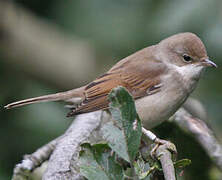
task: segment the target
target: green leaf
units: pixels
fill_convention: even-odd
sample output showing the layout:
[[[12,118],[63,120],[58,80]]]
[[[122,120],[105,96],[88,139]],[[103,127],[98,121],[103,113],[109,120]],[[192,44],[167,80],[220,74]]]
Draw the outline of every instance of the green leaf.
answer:
[[[151,167],[150,168],[150,164],[149,163],[144,161],[141,155],[140,156],[139,155],[137,159],[133,164],[133,165],[135,169],[136,173],[139,178],[139,179],[148,180],[150,179],[150,176],[149,176],[153,171],[157,170],[156,165]]]
[[[191,160],[187,159],[181,159],[183,160],[179,160],[174,163],[174,167],[177,168],[183,168],[190,165],[191,164]]]
[[[103,138],[109,143],[110,148],[114,151],[122,158],[128,162],[130,162],[129,156],[127,150],[127,145],[124,136],[123,131],[122,131],[117,127],[112,124],[112,122],[108,122],[110,123],[105,124],[102,129]]]
[[[136,111],[134,101],[132,97],[125,88],[121,87],[117,87],[112,90],[108,96],[110,102],[110,109],[113,119],[116,120],[116,125],[120,127],[121,128],[123,133],[121,135],[119,132],[119,139],[123,138],[125,142],[120,144],[116,144],[116,146],[114,146],[115,142],[114,141],[110,141],[111,137],[106,139],[107,140],[111,148],[118,146],[122,146],[122,147],[118,149],[126,149],[121,152],[127,152],[128,156],[128,158],[127,159],[125,155],[123,156],[120,155],[121,154],[115,147],[113,150],[122,157],[132,163],[134,160],[137,154],[140,144],[141,137],[142,133],[141,126],[141,122]],[[112,134],[108,135],[108,132],[106,135],[107,137],[112,136]]]
[[[118,180],[116,179],[120,180],[123,179],[124,176],[123,171],[121,166],[115,162],[115,160],[114,156],[110,156],[109,158],[108,156],[108,165],[109,169],[108,167],[108,172],[111,178],[109,179]]]
[[[143,160],[141,156],[139,156],[137,160],[137,161],[134,162],[134,166],[137,176],[138,174],[139,179],[149,179],[148,175],[149,175],[151,171],[150,172],[150,167],[149,163],[147,163]]]
[[[90,180],[95,180],[93,179],[102,180],[108,180],[123,179],[123,171],[121,167],[118,163],[115,162],[114,155],[111,155],[111,150],[108,146],[107,144],[98,144],[91,146],[90,144],[86,143],[82,145],[83,150],[80,153],[79,161],[80,165],[80,173],[85,177]]]

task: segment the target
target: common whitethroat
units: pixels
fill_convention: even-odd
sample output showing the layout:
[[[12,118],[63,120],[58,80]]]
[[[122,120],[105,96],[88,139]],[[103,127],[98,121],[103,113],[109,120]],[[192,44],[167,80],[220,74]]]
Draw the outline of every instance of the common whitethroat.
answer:
[[[203,70],[207,67],[217,67],[216,64],[209,60],[204,44],[195,34],[187,32],[174,35],[161,41],[157,44],[143,49],[123,59],[113,66],[109,71],[88,84],[79,88],[64,92],[32,98],[12,103],[5,106],[8,109],[34,103],[49,101],[64,101],[71,104],[71,112],[66,116],[70,116],[109,108],[107,96],[111,89],[120,86],[125,87],[131,94],[135,100],[136,109],[143,123],[146,128],[151,128],[172,116],[185,101],[195,88]]]

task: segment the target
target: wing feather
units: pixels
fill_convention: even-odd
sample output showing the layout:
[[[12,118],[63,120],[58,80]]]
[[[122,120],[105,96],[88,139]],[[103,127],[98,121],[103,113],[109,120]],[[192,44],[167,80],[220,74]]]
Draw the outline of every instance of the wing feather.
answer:
[[[70,112],[68,115],[69,116],[108,108],[108,101],[107,96],[110,91],[114,88],[118,86],[122,86],[126,88],[130,92],[134,99],[137,99],[151,94],[153,93],[147,93],[148,89],[155,89],[155,92],[157,92],[157,88],[150,88],[152,87],[156,87],[162,82],[160,77],[166,70],[165,65],[152,57],[146,57],[146,53],[144,56],[144,50],[138,52],[124,59],[118,63],[105,74],[99,77],[95,80],[86,86],[84,92],[85,98],[81,104]],[[139,63],[136,61],[140,61]]]

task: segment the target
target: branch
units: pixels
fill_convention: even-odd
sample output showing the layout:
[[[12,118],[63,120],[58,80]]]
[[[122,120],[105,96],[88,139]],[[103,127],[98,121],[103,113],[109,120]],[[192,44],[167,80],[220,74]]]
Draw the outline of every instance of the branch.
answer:
[[[49,160],[48,167],[46,171],[43,176],[43,180],[66,179],[77,179],[81,178],[80,173],[79,175],[78,161],[78,157],[80,149],[80,145],[85,142],[88,141],[94,130],[99,127],[102,117],[102,112],[100,111],[96,111],[98,112],[94,112],[81,115],[77,116],[69,128],[63,136],[58,140],[57,145]]]
[[[171,151],[170,153],[168,145],[167,143],[164,144],[159,146],[156,151],[156,157],[160,160],[163,171],[164,176],[165,180],[174,180],[176,179],[175,175],[175,171],[172,159]]]
[[[62,173],[66,173],[70,177],[72,172],[72,178],[80,178],[78,170],[78,164],[75,160],[79,157],[76,156],[73,158],[74,155],[78,155],[79,149],[79,145],[83,143],[87,138],[91,142],[98,141],[100,136],[95,129],[100,125],[100,120],[102,119],[104,123],[109,120],[110,116],[106,113],[96,112],[92,112],[94,113],[85,114],[78,116],[73,122],[65,133],[65,134],[61,136],[40,148],[37,151],[30,155],[25,155],[21,163],[16,165],[14,169],[13,176],[12,180],[25,180],[35,175],[35,179],[37,173],[41,180],[44,173],[52,179],[53,179],[55,175],[59,174],[62,178]],[[60,167],[65,167],[65,165],[68,169],[70,165],[70,170],[60,171],[63,169]],[[49,163],[45,163],[49,158],[52,154],[53,152],[53,157],[51,157]],[[94,136],[89,132],[93,132],[95,134]],[[48,167],[47,171],[45,172],[46,166]],[[41,166],[41,170],[37,167]]]
[[[31,175],[33,170],[42,165],[42,163],[49,159],[50,156],[56,145],[57,141],[60,138],[58,138],[38,149],[37,151],[30,155],[25,155],[24,158],[21,163],[17,164],[14,169],[13,174],[12,180],[25,179]]]
[[[48,167],[44,175],[43,179],[60,179],[64,178],[69,179],[77,179],[81,178],[79,171],[78,156],[80,149],[81,144],[87,141],[91,143],[96,142],[101,139],[101,128],[105,122],[109,121],[111,117],[109,113],[101,113],[101,111],[84,114],[77,116],[73,122],[68,130],[62,136],[39,149],[34,153],[32,155],[26,156],[22,163],[16,166],[14,173],[13,180],[20,176],[27,178],[33,170],[44,162],[51,156],[48,165]],[[177,123],[182,129],[191,133],[203,147],[211,158],[212,158],[219,168],[222,170],[222,150],[221,146],[217,141],[214,135],[205,122],[195,118],[186,110],[183,108],[177,111],[173,117],[173,121]],[[172,162],[169,147],[163,144],[158,147],[157,152],[157,157],[159,157],[161,163],[164,170],[165,178],[172,177],[174,173],[174,169],[172,169]],[[147,133],[152,141],[157,139],[155,135],[151,133]],[[196,110],[199,108],[193,108],[193,114],[196,115],[198,111]],[[188,105],[192,107],[192,104]],[[143,133],[145,132],[143,128]]]
[[[166,180],[174,180],[176,179],[175,175],[175,171],[172,159],[172,153],[178,153],[174,144],[168,141],[162,140],[156,137],[156,135],[150,131],[145,129],[146,128],[142,128],[142,131],[145,137],[152,141],[152,142],[156,144],[152,149],[150,152],[150,155],[154,158],[158,159],[160,161],[163,171],[164,176]],[[144,153],[144,151],[148,151],[147,150],[146,146],[144,149],[142,147],[142,151],[141,151],[144,157],[147,156],[147,152]],[[147,144],[146,145],[148,148]]]
[[[214,162],[221,171],[222,171],[222,147],[220,143],[219,143],[211,129],[210,129],[204,121],[197,118],[195,118],[187,111],[183,108],[180,108],[175,114],[173,120],[181,129],[190,134],[197,140],[209,156]],[[190,104],[191,106],[193,105],[191,104]]]

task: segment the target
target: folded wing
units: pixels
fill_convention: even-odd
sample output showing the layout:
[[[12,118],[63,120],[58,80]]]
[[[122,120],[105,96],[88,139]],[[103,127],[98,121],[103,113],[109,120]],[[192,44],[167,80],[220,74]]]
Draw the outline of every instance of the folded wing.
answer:
[[[134,99],[137,99],[157,92],[160,87],[161,81],[160,74],[164,74],[164,71],[166,71],[165,65],[163,63],[159,62],[153,58],[144,58],[144,56],[139,56],[135,54],[124,59],[118,63],[109,71],[105,74],[101,76],[86,86],[85,87],[84,92],[85,98],[80,105],[73,109],[67,116],[70,116],[83,113],[90,112],[102,109],[107,109],[109,104],[107,97],[108,93],[114,88],[118,86],[122,86],[126,88],[130,92]],[[144,53],[139,51],[138,53]]]

